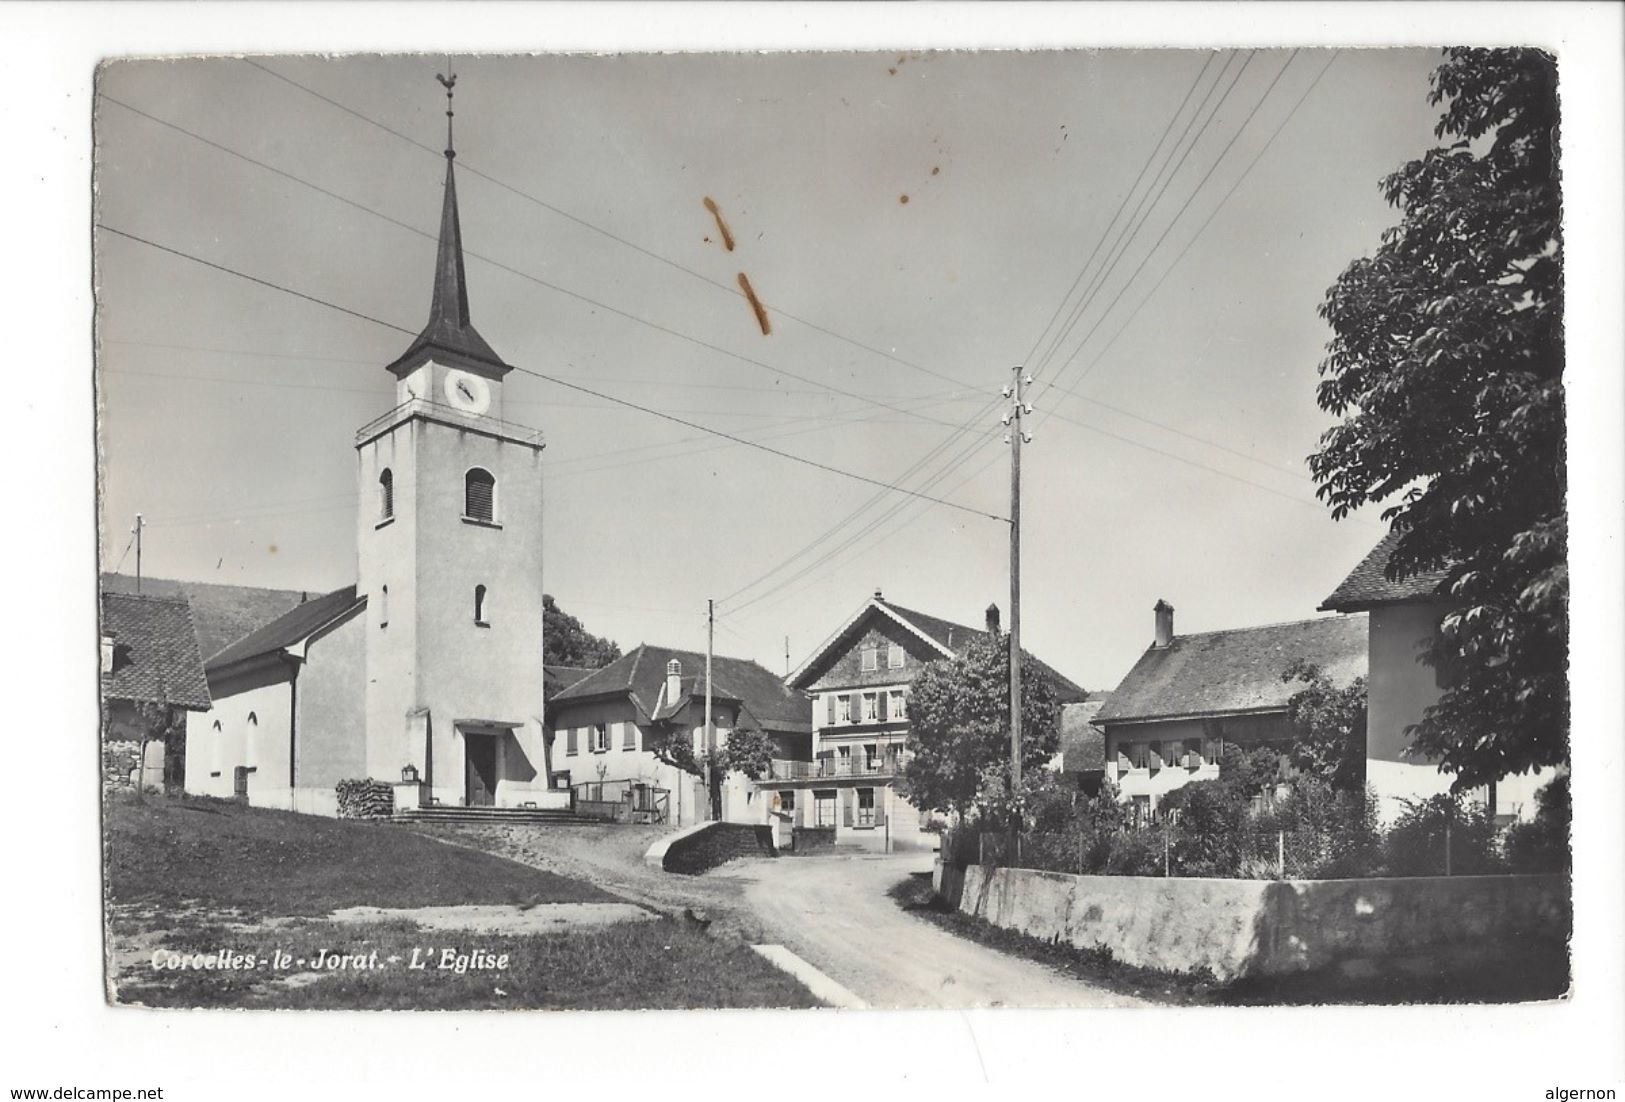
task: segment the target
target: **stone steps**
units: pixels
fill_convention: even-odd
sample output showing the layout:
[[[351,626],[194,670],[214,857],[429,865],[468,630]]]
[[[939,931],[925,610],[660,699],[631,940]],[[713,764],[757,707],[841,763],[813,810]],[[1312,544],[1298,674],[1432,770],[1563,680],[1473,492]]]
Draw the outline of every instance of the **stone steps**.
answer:
[[[489,807],[433,807],[402,810],[394,817],[399,821],[424,824],[442,823],[504,825],[565,825],[591,821],[579,818],[571,811],[563,809]]]

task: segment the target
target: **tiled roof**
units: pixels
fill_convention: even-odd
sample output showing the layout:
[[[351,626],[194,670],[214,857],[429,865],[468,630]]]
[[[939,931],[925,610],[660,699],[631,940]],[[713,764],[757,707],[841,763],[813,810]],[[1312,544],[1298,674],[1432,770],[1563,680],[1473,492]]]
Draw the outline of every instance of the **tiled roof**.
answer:
[[[1367,622],[1363,613],[1175,637],[1167,647],[1149,647],[1095,717],[1097,723],[1234,714],[1282,709],[1301,684],[1282,681],[1282,672],[1297,658],[1318,664],[1335,683],[1347,684],[1367,673]]]
[[[1061,712],[1061,738],[1062,772],[1077,773],[1103,770],[1105,766],[1105,733],[1092,722],[1105,703],[1106,693],[1091,693],[1088,700],[1063,705]]]
[[[206,662],[224,648],[282,615],[308,598],[310,594],[302,591],[150,578],[143,577],[140,586],[141,594],[185,598],[190,602],[200,654]],[[131,575],[103,574],[100,581],[103,592],[136,593],[136,579]]]
[[[547,664],[543,671],[544,700],[550,701],[561,691],[588,676],[595,671],[591,668],[575,667]]]
[[[277,651],[297,643],[348,610],[366,601],[365,596],[358,598],[353,584],[299,605],[277,619],[253,632],[213,656],[208,662],[207,669],[211,673],[230,665]]]
[[[902,607],[882,599],[876,599],[892,612],[958,655],[973,641],[985,641],[990,637],[986,629],[977,629]],[[1049,678],[1061,703],[1065,704],[1085,700],[1088,696],[1087,691],[1023,648],[1024,659],[1035,663]]]
[[[682,699],[704,696],[705,655],[696,652],[641,643],[622,657],[560,691],[554,698],[556,705],[608,695],[628,694],[644,715],[652,719],[667,717],[677,709],[663,697],[667,664],[674,657],[682,664]],[[712,680],[713,698],[739,702],[767,730],[810,731],[810,706],[805,698],[788,690],[778,676],[751,660],[714,655]]]
[[[1447,571],[1442,569],[1416,574],[1404,579],[1390,580],[1387,571],[1390,556],[1398,542],[1400,535],[1392,532],[1386,535],[1320,606],[1320,610],[1357,611],[1379,605],[1429,599],[1434,596]]]
[[[109,699],[165,703],[193,709],[207,709],[211,703],[189,605],[185,598],[103,593],[101,597],[101,633],[113,640],[112,672],[102,674],[103,697]]]

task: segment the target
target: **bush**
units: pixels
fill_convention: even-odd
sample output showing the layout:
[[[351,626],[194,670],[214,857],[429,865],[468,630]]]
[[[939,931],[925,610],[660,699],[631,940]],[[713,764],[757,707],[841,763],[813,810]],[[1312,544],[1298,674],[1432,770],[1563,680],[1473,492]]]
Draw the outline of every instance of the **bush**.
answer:
[[[335,786],[338,818],[361,819],[388,818],[393,815],[393,786],[386,782],[370,778],[340,780]]]
[[[1322,779],[1305,776],[1296,781],[1288,795],[1263,819],[1263,828],[1285,834],[1281,846],[1285,851],[1288,876],[1312,879],[1344,878],[1374,875],[1382,863],[1381,834],[1377,825],[1375,797],[1366,790],[1340,791]]]
[[[1537,792],[1536,798],[1538,811],[1533,821],[1514,825],[1508,830],[1504,844],[1505,857],[1511,872],[1519,873],[1546,873],[1567,872],[1571,865],[1570,825],[1572,816],[1569,777],[1565,774],[1555,778]]]
[[[1466,804],[1454,793],[1438,795],[1421,801],[1405,801],[1406,809],[1388,832],[1383,844],[1385,872],[1392,876],[1474,875],[1503,871],[1496,847],[1495,828],[1485,808],[1476,804]]]

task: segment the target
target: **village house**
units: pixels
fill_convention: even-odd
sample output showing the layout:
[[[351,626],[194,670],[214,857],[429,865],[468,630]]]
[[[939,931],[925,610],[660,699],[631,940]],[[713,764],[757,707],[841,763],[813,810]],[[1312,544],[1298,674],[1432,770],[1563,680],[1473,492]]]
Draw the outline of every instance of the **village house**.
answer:
[[[106,787],[168,788],[180,784],[184,760],[182,713],[208,709],[211,702],[189,604],[185,598],[127,593],[103,593],[100,600],[102,729],[103,776]],[[138,769],[143,739],[148,743]]]
[[[1421,720],[1426,709],[1438,700],[1443,690],[1436,671],[1421,660],[1422,652],[1452,604],[1448,595],[1439,591],[1447,573],[1442,569],[1393,580],[1388,577],[1388,559],[1399,537],[1392,533],[1379,542],[1320,606],[1365,624],[1369,658],[1367,767],[1369,784],[1379,797],[1379,818],[1389,822],[1402,811],[1405,803],[1448,791],[1453,777],[1439,770],[1436,762],[1412,753],[1409,728]],[[1476,795],[1501,822],[1532,818],[1536,810],[1534,793],[1554,775],[1548,769],[1508,777]]]
[[[179,598],[187,602],[196,631],[198,651],[205,663],[222,650],[316,595],[307,591],[231,584],[185,581],[115,573],[102,573],[99,580],[100,592]]]
[[[1364,616],[1331,617],[1181,636],[1175,635],[1173,607],[1159,599],[1154,610],[1154,640],[1093,719],[1105,732],[1105,775],[1142,817],[1155,813],[1160,797],[1190,782],[1218,778],[1220,757],[1227,744],[1244,748],[1286,745],[1292,736],[1285,711],[1290,697],[1304,687],[1302,681],[1284,681],[1283,672],[1298,659],[1318,665],[1334,684],[1346,686],[1367,673]]]
[[[998,607],[988,608],[985,629],[976,629],[894,605],[878,589],[873,595],[786,679],[790,688],[811,698],[811,744],[808,759],[775,760],[771,773],[756,784],[770,795],[767,810],[784,829],[809,836],[808,843],[831,842],[880,849],[932,848],[937,842],[928,815],[913,807],[896,787],[900,772],[909,755],[908,687],[927,662],[959,656],[971,643],[999,636]],[[1038,660],[1031,659],[1051,682],[1062,705],[1084,700],[1085,691]]]
[[[397,781],[397,806],[563,807],[570,797],[549,787],[544,732],[541,433],[503,419],[503,380],[511,369],[471,325],[449,131],[442,208],[428,322],[403,354],[385,367],[395,380],[395,405],[357,430],[357,582],[292,608],[210,657],[207,670],[215,706],[189,716],[186,774],[188,790],[243,797],[255,804],[331,813],[336,781],[360,776]]]
[[[710,817],[702,779],[658,758],[653,749],[670,738],[687,739],[691,750],[704,751],[705,654],[642,643],[617,660],[562,689],[550,702],[549,744],[555,787],[574,789],[580,804],[584,786],[591,803],[631,803],[635,811],[657,813],[659,820],[685,826]],[[787,689],[779,677],[753,661],[713,654],[711,679],[712,721],[718,747],[725,746],[732,731],[752,727],[770,736],[776,760],[811,761],[811,731],[804,697]],[[753,784],[739,773],[730,773],[722,785],[722,818],[730,822],[763,822],[765,802]],[[663,801],[664,811],[648,805],[651,800]]]

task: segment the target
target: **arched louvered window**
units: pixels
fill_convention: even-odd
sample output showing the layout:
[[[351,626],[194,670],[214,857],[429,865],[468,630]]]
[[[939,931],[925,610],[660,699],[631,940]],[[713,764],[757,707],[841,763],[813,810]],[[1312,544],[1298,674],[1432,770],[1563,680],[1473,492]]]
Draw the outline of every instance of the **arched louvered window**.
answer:
[[[481,468],[474,468],[469,470],[465,476],[465,516],[473,520],[490,523],[494,521],[495,480],[493,475]]]
[[[380,522],[393,519],[393,477],[391,469],[385,468],[379,476],[379,502]]]
[[[381,587],[379,603],[379,627],[387,627],[389,622],[389,589],[387,584]]]
[[[486,607],[487,587],[482,584],[475,587],[474,596],[474,620],[477,625],[485,626],[489,623],[486,617]]]

